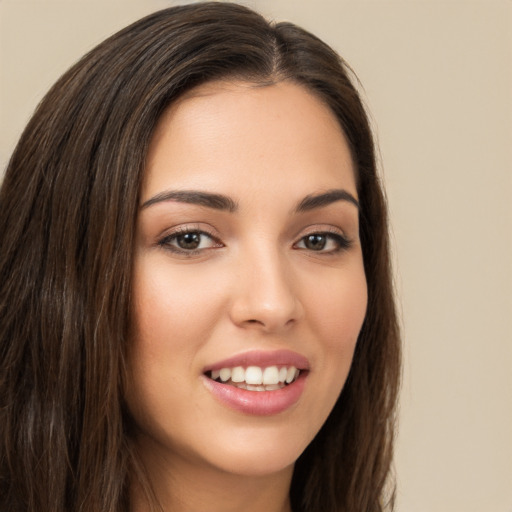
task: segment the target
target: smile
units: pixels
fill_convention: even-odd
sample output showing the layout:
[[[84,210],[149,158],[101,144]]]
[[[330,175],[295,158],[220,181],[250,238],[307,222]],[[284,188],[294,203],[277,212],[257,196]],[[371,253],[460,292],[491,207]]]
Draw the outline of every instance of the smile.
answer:
[[[219,402],[231,409],[244,414],[265,416],[283,413],[294,406],[299,400],[303,393],[310,370],[309,361],[302,355],[286,349],[276,351],[251,351],[219,361],[203,369],[203,382],[206,387]]]
[[[250,366],[246,368],[242,366],[226,367],[208,372],[207,376],[215,381],[220,382],[242,389],[252,391],[275,391],[281,389],[295,381],[300,376],[300,371],[294,366],[283,366],[279,367],[275,365],[266,367]]]

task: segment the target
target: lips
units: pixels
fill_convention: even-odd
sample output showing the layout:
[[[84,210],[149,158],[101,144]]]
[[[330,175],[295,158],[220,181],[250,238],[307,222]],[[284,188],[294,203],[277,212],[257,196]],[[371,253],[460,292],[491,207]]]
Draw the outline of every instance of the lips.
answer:
[[[223,368],[230,368],[238,366],[247,367],[251,366],[266,367],[275,365],[278,366],[294,366],[300,370],[309,370],[309,363],[307,358],[295,352],[287,350],[272,351],[274,352],[264,351],[250,351],[222,360],[207,366],[203,370],[204,373],[214,370],[219,370]]]
[[[209,366],[204,369],[204,383],[217,399],[232,409],[248,414],[265,415],[277,414],[286,410],[298,401],[304,388],[305,380],[309,370],[309,364],[306,358],[294,352],[283,350],[274,352],[263,352],[257,351],[249,352],[221,361]]]

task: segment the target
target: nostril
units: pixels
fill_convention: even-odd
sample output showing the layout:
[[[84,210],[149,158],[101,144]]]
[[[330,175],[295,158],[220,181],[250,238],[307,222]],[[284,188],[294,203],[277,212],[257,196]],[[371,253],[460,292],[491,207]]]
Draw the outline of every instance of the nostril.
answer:
[[[261,320],[253,319],[249,319],[244,322],[247,325],[255,325],[259,326],[266,325]]]

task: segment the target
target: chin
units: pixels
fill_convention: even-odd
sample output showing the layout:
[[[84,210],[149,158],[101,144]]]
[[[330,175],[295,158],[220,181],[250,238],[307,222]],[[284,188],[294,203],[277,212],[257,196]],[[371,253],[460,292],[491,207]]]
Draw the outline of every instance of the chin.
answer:
[[[264,477],[287,471],[292,469],[298,456],[290,456],[287,454],[270,454],[260,451],[259,453],[243,454],[239,454],[232,456],[226,454],[226,458],[221,465],[216,464],[217,468],[234,475],[249,477]]]
[[[227,473],[256,477],[269,475],[292,469],[296,461],[308,445],[311,440],[291,434],[270,436],[261,433],[248,436],[239,436],[228,438],[225,443],[217,443],[214,450],[207,455],[213,465]]]

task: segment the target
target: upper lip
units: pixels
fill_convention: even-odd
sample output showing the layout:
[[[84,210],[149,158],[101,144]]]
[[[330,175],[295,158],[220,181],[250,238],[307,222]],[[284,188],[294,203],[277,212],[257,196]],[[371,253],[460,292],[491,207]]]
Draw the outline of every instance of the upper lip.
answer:
[[[231,368],[239,366],[245,367],[254,366],[262,367],[277,366],[293,366],[300,370],[309,370],[309,363],[306,357],[293,351],[287,350],[267,351],[255,350],[239,354],[214,363],[205,367],[203,373],[224,368]]]

